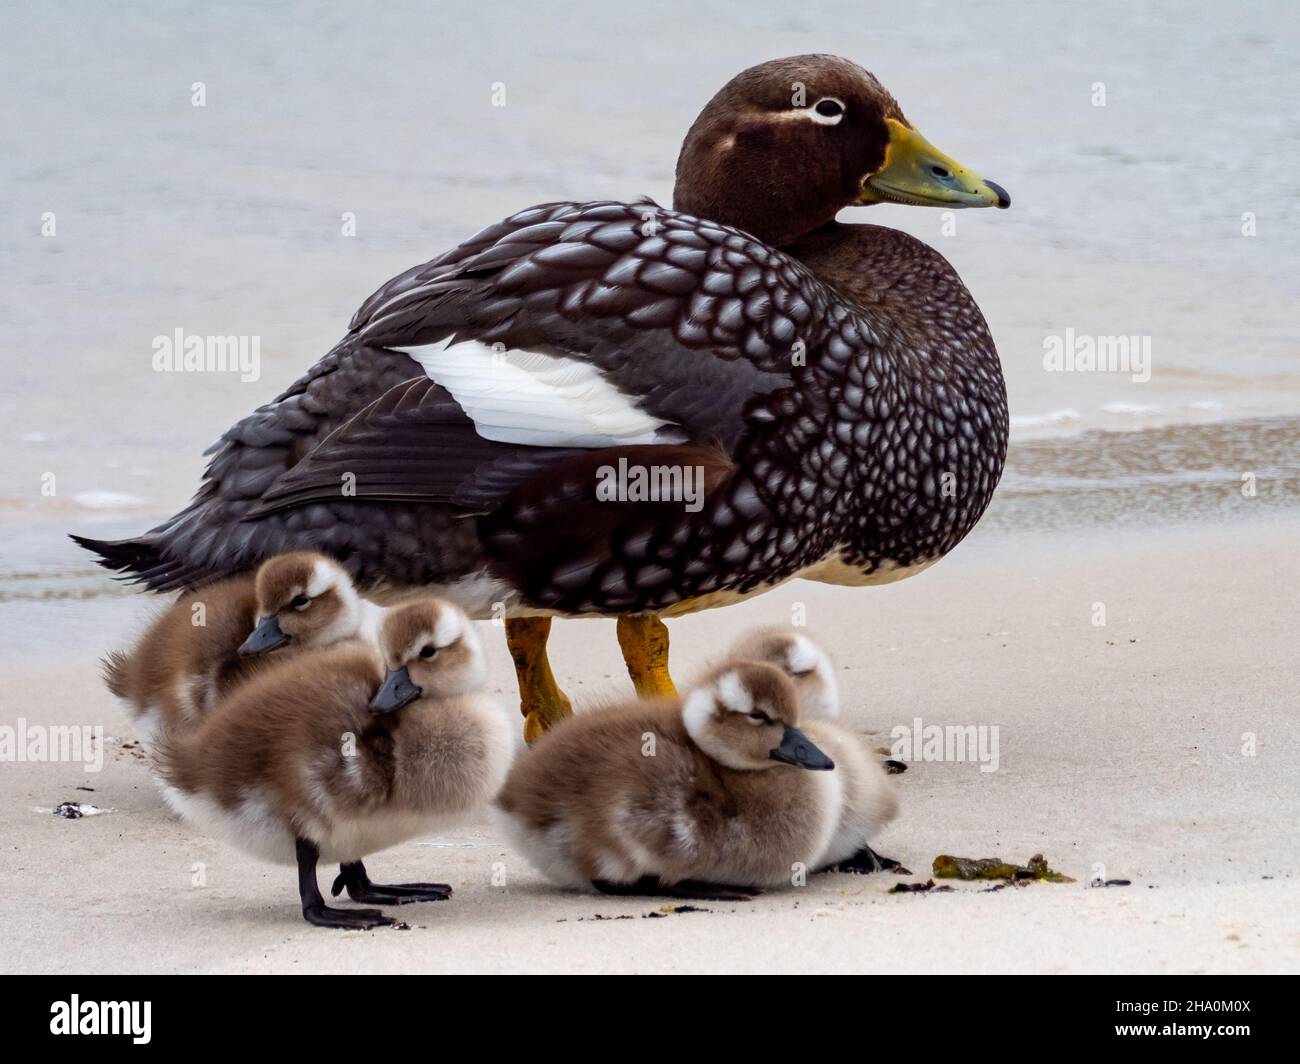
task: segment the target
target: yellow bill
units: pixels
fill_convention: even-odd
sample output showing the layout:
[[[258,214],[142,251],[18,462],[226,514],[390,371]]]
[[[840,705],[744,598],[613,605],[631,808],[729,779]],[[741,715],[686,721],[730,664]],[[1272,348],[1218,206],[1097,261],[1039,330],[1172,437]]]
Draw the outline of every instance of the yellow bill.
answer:
[[[912,205],[957,208],[994,206],[1005,209],[1010,206],[1010,197],[1002,187],[962,166],[929,143],[919,132],[894,119],[886,119],[890,137],[884,163],[880,169],[863,179],[859,199],[861,203],[889,202]]]

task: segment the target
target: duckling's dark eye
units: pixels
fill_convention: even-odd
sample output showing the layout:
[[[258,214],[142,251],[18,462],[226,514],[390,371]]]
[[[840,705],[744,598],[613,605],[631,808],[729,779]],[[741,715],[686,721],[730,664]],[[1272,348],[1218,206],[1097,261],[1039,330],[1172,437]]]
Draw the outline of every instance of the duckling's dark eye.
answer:
[[[290,602],[291,607],[296,610],[304,610],[310,605],[311,599],[307,596],[303,594],[298,594]]]
[[[427,644],[419,651],[419,658],[427,660],[433,658],[437,652],[437,648],[433,645]]]
[[[812,112],[814,119],[824,124],[837,124],[845,113],[845,105],[839,100],[835,98],[823,98],[814,105]]]
[[[766,715],[760,712],[752,712],[748,714],[748,719],[755,724],[761,724],[768,723],[769,721]]]

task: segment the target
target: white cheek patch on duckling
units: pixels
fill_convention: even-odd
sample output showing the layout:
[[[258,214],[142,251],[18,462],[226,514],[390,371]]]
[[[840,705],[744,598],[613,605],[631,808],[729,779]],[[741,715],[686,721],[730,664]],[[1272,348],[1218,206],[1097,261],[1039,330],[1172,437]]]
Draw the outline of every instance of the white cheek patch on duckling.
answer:
[[[738,770],[746,770],[754,767],[743,758],[738,757],[722,743],[709,735],[709,724],[714,719],[716,707],[720,706],[727,711],[747,715],[752,711],[753,703],[749,693],[734,673],[728,673],[719,679],[712,689],[697,690],[688,695],[682,707],[683,723],[693,742],[711,758],[724,766]]]
[[[639,409],[634,400],[611,383],[589,362],[522,350],[497,350],[478,341],[445,342],[426,346],[401,349],[421,365],[428,377],[448,390],[470,419],[481,437],[499,442],[539,446],[599,448],[630,444],[680,442],[686,438],[680,429]]]
[[[710,737],[709,727],[719,706],[725,711],[747,716],[754,710],[753,698],[736,673],[728,672],[717,679],[711,688],[697,690],[688,695],[682,706],[682,719],[687,732],[695,743],[717,761],[732,768],[743,769],[749,767],[744,760],[733,757],[728,750]]]
[[[338,616],[328,627],[316,635],[311,641],[315,646],[326,646],[362,635],[368,620],[374,627],[373,641],[377,642],[379,618],[368,618],[361,599],[347,574],[323,559],[316,562],[311,575],[303,593],[313,600],[332,588],[338,596],[343,607]]]
[[[433,645],[440,649],[451,646],[465,634],[466,626],[462,615],[456,610],[452,608],[447,608],[442,610],[437,620],[433,633]]]
[[[716,683],[719,703],[727,710],[738,714],[747,715],[753,711],[753,700],[736,673],[725,673]]]
[[[314,564],[306,586],[301,592],[312,598],[316,598],[337,581],[339,573],[331,564],[324,559],[319,559]],[[295,593],[299,590],[295,587]]]
[[[697,745],[701,745],[708,721],[713,717],[713,700],[707,690],[696,690],[689,695],[683,703],[682,712],[683,723],[688,733]]]
[[[793,638],[787,654],[787,662],[788,670],[793,676],[812,672],[817,668],[822,656],[814,644],[804,636],[797,635]]]
[[[834,675],[829,659],[812,641],[801,635],[795,635],[787,656],[787,670],[795,679],[800,691],[802,716],[808,719],[832,720],[839,716],[838,692]]]

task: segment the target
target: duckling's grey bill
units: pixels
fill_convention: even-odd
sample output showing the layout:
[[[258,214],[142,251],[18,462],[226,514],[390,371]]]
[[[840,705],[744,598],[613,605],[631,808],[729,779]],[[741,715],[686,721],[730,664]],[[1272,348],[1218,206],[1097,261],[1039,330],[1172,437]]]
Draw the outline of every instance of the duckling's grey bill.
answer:
[[[388,671],[382,684],[369,703],[369,708],[376,712],[390,712],[399,709],[421,697],[422,689],[411,681],[408,669],[404,667]]]
[[[237,650],[242,655],[256,655],[276,649],[288,643],[291,637],[281,630],[277,616],[272,615],[263,619]]]
[[[801,731],[787,724],[784,728],[782,742],[769,756],[774,760],[811,770],[834,770],[835,763]]]

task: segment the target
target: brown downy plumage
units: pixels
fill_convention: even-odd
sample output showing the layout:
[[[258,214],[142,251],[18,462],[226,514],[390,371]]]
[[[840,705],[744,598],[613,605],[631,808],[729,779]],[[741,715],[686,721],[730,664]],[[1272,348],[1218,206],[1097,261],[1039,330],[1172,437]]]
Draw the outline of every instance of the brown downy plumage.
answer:
[[[882,829],[897,817],[899,804],[893,781],[863,738],[837,723],[821,720],[808,722],[807,735],[836,761],[836,775],[841,777],[842,802],[835,832],[815,868],[857,873],[867,873],[897,866],[898,861],[878,855],[872,847]]]
[[[892,781],[862,737],[836,722],[839,715],[839,693],[829,658],[822,648],[806,636],[786,628],[773,626],[754,630],[739,638],[728,655],[731,660],[759,660],[777,666],[790,677],[800,695],[800,709],[807,734],[833,759],[842,782],[843,800],[837,829],[818,866],[849,872],[870,872],[898,864],[875,853],[870,844],[898,813],[898,798]]]
[[[801,720],[837,720],[840,711],[838,689],[830,660],[823,650],[806,636],[779,625],[754,629],[737,640],[726,656],[726,660],[746,660],[767,662],[779,668],[791,678],[799,695]]]
[[[334,561],[314,552],[298,552],[269,559],[252,575],[225,580],[181,596],[155,619],[130,651],[110,653],[103,663],[105,681],[111,692],[125,701],[147,745],[161,726],[172,729],[197,723],[224,697],[256,673],[292,653],[358,639],[374,645],[383,611],[358,596],[347,573]]]
[[[370,927],[393,922],[378,910],[345,910],[326,907],[315,882],[318,859],[341,863],[334,894],[346,887],[353,900],[396,904],[449,897],[451,888],[443,884],[375,885],[368,880],[361,857],[461,820],[488,801],[505,778],[513,746],[505,712],[482,690],[485,680],[484,656],[472,626],[460,609],[441,599],[421,599],[388,612],[381,631],[382,660],[364,649],[343,647],[303,654],[239,687],[198,729],[163,735],[155,760],[165,796],[182,817],[267,861],[297,864],[304,918],[323,927]]]
[[[616,893],[670,892],[678,896],[733,897],[749,888],[788,886],[802,868],[816,868],[835,830],[843,797],[833,763],[800,731],[797,695],[790,680],[772,665],[740,661],[720,666],[682,700],[633,703],[582,714],[542,737],[516,763],[497,802],[514,845],[546,876],[566,886],[592,885]]]

